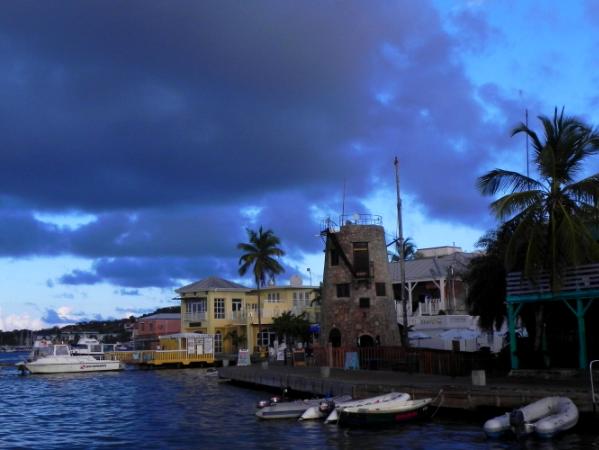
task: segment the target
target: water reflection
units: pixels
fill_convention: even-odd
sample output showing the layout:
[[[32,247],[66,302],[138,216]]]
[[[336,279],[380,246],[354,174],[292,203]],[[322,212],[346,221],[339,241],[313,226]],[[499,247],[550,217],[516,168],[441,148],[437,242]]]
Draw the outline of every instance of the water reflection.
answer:
[[[2,447],[39,448],[119,448],[123,447],[229,449],[235,447],[255,449],[385,449],[394,448],[417,449],[524,449],[561,450],[599,447],[596,435],[570,433],[551,441],[533,439],[522,442],[511,440],[490,441],[485,438],[480,425],[471,419],[436,417],[434,421],[405,424],[399,427],[382,430],[345,429],[319,422],[277,421],[260,421],[254,416],[256,402],[269,394],[221,383],[200,369],[162,370],[26,376],[19,376],[14,366],[0,366],[0,396],[3,406],[0,410],[0,442]]]

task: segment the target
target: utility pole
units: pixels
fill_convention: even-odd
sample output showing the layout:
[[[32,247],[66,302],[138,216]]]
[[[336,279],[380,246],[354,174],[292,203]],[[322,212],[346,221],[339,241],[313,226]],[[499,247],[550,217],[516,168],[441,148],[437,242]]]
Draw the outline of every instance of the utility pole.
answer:
[[[397,212],[398,234],[398,238],[396,242],[398,249],[400,269],[400,279],[401,283],[400,290],[400,301],[402,305],[403,319],[402,344],[405,348],[409,348],[408,329],[407,306],[407,300],[405,294],[405,263],[404,244],[402,218],[402,205],[400,193],[399,161],[396,155],[394,162],[396,182],[397,200]]]

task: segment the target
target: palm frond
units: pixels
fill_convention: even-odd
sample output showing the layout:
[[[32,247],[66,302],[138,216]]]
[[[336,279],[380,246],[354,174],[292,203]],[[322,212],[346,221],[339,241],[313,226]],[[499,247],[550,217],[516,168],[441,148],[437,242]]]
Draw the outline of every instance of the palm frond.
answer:
[[[507,190],[511,192],[521,192],[529,190],[540,190],[544,188],[541,183],[534,179],[521,174],[517,172],[500,169],[495,169],[478,178],[477,182],[477,186],[483,195],[493,195],[500,191]]]
[[[592,207],[596,207],[599,206],[599,172],[586,178],[570,184],[564,187],[563,190],[564,195],[569,197],[576,201],[577,203],[586,204]]]
[[[515,214],[518,214],[524,212],[529,208],[538,208],[538,205],[542,203],[544,196],[544,192],[537,190],[530,190],[532,191],[517,192],[507,195],[491,203],[491,208],[500,220],[504,220],[511,217]]]

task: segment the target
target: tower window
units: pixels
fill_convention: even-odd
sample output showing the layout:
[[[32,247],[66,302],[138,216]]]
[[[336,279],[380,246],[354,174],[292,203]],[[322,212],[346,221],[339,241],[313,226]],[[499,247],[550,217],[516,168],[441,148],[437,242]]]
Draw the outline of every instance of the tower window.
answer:
[[[369,308],[370,306],[370,298],[360,298],[359,301],[359,307],[362,308]]]
[[[375,287],[376,289],[376,296],[386,296],[386,284],[384,283],[376,283]]]
[[[331,266],[335,266],[339,265],[339,254],[337,250],[335,249],[331,249],[330,252],[330,264]]]
[[[354,242],[353,245],[353,259],[355,271],[358,276],[363,277],[367,277],[369,274],[369,255],[368,242]]]
[[[347,282],[342,284],[337,284],[336,286],[337,296],[338,298],[345,297],[350,297],[350,286]]]

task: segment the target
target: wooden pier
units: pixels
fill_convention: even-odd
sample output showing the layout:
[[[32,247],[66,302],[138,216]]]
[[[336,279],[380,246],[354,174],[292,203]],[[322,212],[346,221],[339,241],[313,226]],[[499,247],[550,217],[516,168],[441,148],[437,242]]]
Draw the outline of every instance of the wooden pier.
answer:
[[[211,335],[191,333],[176,333],[159,337],[160,346],[160,350],[138,350],[118,352],[111,352],[106,354],[106,358],[114,360],[118,360],[127,364],[143,366],[162,366],[166,365],[177,366],[183,366],[198,365],[202,366],[213,365],[215,361],[214,350],[214,337]]]
[[[588,377],[584,372],[554,380],[531,376],[491,378],[486,380],[485,386],[473,385],[471,377],[456,377],[387,371],[373,371],[281,366],[263,366],[254,364],[248,367],[224,367],[219,369],[219,376],[235,382],[265,388],[279,388],[288,387],[296,391],[317,395],[339,395],[348,394],[356,398],[361,398],[396,391],[409,393],[414,398],[432,397],[436,399],[435,406],[473,411],[482,408],[495,408],[510,410],[548,396],[566,396],[572,399],[582,413],[593,412],[593,405]]]
[[[135,351],[113,352],[105,354],[107,359],[118,360],[127,364],[145,366],[161,366],[165,365],[180,366],[200,365],[201,366],[213,365],[215,361],[213,354],[190,354],[184,350],[146,350],[142,351]]]

